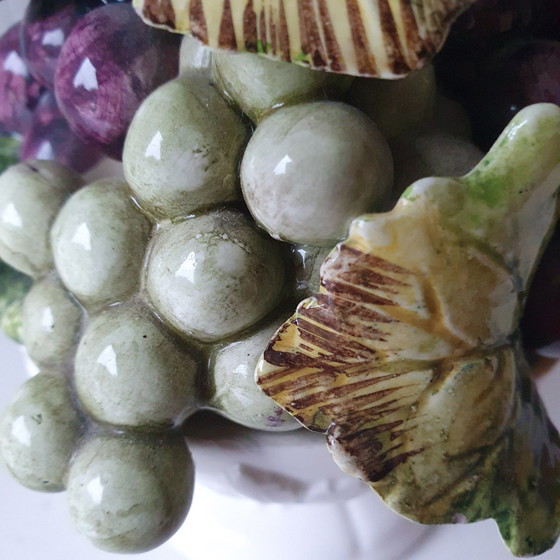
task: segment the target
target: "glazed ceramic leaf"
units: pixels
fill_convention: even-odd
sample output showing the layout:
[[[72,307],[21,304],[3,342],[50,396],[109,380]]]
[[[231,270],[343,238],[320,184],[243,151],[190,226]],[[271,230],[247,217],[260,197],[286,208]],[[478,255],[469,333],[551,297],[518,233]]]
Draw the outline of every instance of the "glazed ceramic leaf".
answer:
[[[275,58],[308,65],[314,68],[349,74],[389,78],[401,76],[421,67],[440,49],[455,18],[476,0],[423,0],[411,1],[391,0],[134,0],[134,4],[145,21],[184,33],[189,32],[211,47],[262,53]]]
[[[325,432],[333,459],[346,471],[368,482],[394,510],[422,523],[445,523],[494,517],[512,553],[522,555],[539,554],[553,545],[560,531],[559,439],[530,380],[519,341],[518,323],[531,275],[555,221],[557,192],[560,181],[560,107],[543,103],[525,109],[516,116],[481,163],[464,178],[426,178],[410,186],[391,213],[366,215],[353,222],[348,239],[336,247],[322,266],[320,293],[300,303],[294,316],[281,327],[261,358],[257,372],[260,388],[308,428]]]

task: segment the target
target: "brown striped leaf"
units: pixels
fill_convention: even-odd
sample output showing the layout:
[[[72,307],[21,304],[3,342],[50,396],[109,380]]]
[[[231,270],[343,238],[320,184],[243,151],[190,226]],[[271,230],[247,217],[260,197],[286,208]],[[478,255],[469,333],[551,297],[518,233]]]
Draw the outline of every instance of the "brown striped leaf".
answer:
[[[529,280],[556,218],[556,202],[560,180],[560,107],[544,104],[529,107],[518,114],[483,161],[467,176],[451,179],[424,179],[410,186],[392,212],[364,216],[354,221],[348,238],[333,250],[322,267],[320,293],[302,302],[267,347],[257,369],[257,381],[265,392],[309,429],[325,432],[332,457],[342,469],[370,484],[394,510],[421,523],[442,523],[495,517],[505,540],[515,555],[534,555],[553,545],[560,531],[560,441],[533,386],[519,342],[518,323]]]
[[[442,46],[451,25],[461,12],[477,0],[200,0],[134,0],[135,6],[145,22],[182,33],[191,33],[210,47],[261,53],[276,59],[291,61],[318,69],[347,74],[391,78],[402,76],[425,65]]]

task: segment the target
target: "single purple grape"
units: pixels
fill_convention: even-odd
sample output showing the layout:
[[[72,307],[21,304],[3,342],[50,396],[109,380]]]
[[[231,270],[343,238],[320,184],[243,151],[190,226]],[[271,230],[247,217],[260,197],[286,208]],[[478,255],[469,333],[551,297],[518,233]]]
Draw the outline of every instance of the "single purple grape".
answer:
[[[24,56],[30,73],[40,84],[49,89],[53,89],[57,59],[63,44],[78,19],[74,4],[66,2],[64,6],[57,8],[51,3],[40,2],[41,10],[37,6],[38,2],[32,2],[27,8],[22,25],[22,44]]]
[[[97,147],[82,141],[70,128],[67,122],[59,110],[54,95],[46,91],[41,98],[34,113],[30,127],[24,137],[20,150],[20,160],[35,159],[42,159],[53,160],[72,168],[81,173],[86,171],[92,167],[101,159],[102,155]]]
[[[100,7],[86,14],[77,24],[64,44],[58,62],[55,80],[55,91],[59,106],[72,128],[83,140],[96,143],[110,156],[120,160],[125,135],[132,118],[141,103],[155,88],[178,74],[179,39],[176,35],[146,26],[130,5],[119,3]]]
[[[17,22],[5,32],[0,39],[0,133],[24,133],[30,124],[32,112],[42,92],[41,85],[31,77],[22,55],[20,39],[21,25]]]

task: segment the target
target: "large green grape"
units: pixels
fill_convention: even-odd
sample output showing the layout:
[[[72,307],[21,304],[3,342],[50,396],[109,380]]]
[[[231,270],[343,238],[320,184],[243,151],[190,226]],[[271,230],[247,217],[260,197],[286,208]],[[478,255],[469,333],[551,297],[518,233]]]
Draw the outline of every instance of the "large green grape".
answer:
[[[393,175],[393,160],[387,143],[373,122],[357,109],[345,104],[325,101],[298,105],[279,109],[260,123],[250,141],[243,157],[241,169],[242,190],[249,209],[256,221],[273,237],[293,243],[327,246],[331,246],[346,235],[351,220],[362,213],[381,209],[392,185]]]
[[[280,299],[284,283],[284,265],[279,247],[273,241],[262,236],[241,213],[231,210],[224,210],[193,218],[163,229],[155,237],[147,266],[146,287],[155,309],[177,330],[205,342],[213,342],[231,336],[255,323],[273,309]]]
[[[73,459],[69,473],[67,490],[71,516],[78,530],[87,537],[100,549],[117,552],[141,552],[154,548],[166,540],[179,528],[187,513],[192,499],[194,472],[191,456],[182,438],[169,436],[110,435],[97,436],[86,442],[78,451]]]
[[[93,318],[87,326],[79,344],[75,362],[75,381],[77,393],[85,409],[95,418],[103,422],[125,426],[164,429],[174,426],[195,410],[197,402],[196,379],[199,365],[183,345],[178,343],[143,305],[136,302],[110,307]]]

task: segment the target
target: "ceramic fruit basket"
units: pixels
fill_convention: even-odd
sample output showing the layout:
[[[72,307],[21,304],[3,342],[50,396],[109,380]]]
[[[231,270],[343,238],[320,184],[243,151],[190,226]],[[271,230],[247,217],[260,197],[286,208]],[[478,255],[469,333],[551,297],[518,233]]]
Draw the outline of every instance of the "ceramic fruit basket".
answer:
[[[263,0],[90,2],[34,0],[0,39],[0,125],[5,162],[0,181],[0,247],[3,326],[23,347],[38,371],[14,394],[0,421],[0,451],[7,470],[25,487],[44,492],[64,492],[73,526],[102,551],[131,553],[156,549],[188,523],[195,486],[269,503],[284,503],[285,513],[275,536],[306,526],[294,505],[350,508],[365,497],[380,507],[370,488],[393,510],[416,525],[392,515],[358,546],[336,526],[332,546],[302,545],[302,553],[356,558],[382,546],[384,558],[405,557],[431,526],[494,519],[507,547],[514,556],[539,555],[554,547],[560,529],[559,438],[536,389],[537,356],[554,356],[557,317],[542,321],[555,286],[552,274],[560,169],[559,15],[553,4],[526,2],[502,15],[499,1],[360,2]],[[407,526],[406,538],[381,544],[385,533]],[[215,553],[218,558],[248,557],[252,552]]]

